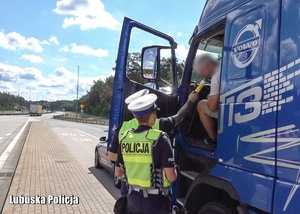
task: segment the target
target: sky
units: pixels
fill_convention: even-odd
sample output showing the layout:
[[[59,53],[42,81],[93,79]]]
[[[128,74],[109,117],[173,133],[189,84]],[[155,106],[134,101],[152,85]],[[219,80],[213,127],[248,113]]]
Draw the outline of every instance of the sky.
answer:
[[[92,85],[94,80],[103,79],[115,73],[111,70],[115,65],[123,20],[125,16],[172,36],[178,44],[176,53],[179,60],[184,60],[188,51],[188,41],[200,17],[205,1],[201,0],[196,1],[192,0],[180,1],[142,0],[58,0],[45,1],[35,0],[2,0],[0,10],[0,92],[8,92],[15,95],[19,94],[28,100],[72,100],[76,99],[77,78],[78,66],[80,71],[79,88],[79,97],[86,94]],[[130,51],[136,51],[140,52],[142,47],[162,42],[151,35],[135,30],[132,34],[130,46]]]

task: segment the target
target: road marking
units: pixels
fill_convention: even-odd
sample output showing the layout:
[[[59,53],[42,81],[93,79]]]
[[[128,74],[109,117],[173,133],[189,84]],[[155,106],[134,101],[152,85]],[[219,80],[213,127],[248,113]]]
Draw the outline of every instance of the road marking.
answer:
[[[9,136],[13,133],[8,133],[6,134],[5,135],[5,136]]]
[[[4,138],[2,137],[0,137],[0,140]]]
[[[26,122],[19,132],[17,134],[13,139],[5,150],[0,157],[0,171],[1,169],[9,156],[15,145],[19,139],[21,135],[24,131],[24,130],[28,123],[30,118],[28,118]]]
[[[76,128],[78,131],[84,133],[84,134],[92,137],[98,140],[99,140],[99,137],[96,137],[92,135],[80,130]]]

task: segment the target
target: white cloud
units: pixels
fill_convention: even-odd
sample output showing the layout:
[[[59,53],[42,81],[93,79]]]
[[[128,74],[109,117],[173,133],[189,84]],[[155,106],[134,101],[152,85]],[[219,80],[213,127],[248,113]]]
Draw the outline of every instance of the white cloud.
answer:
[[[49,45],[50,47],[51,43],[49,41],[45,40],[41,42],[40,43],[40,44],[47,45]]]
[[[5,81],[13,81],[11,82],[26,80],[41,80],[42,78],[42,72],[36,68],[32,67],[22,68],[18,66],[11,65],[2,63],[0,63],[0,72],[5,74],[2,76],[2,80]]]
[[[184,36],[184,33],[180,32],[177,32],[177,36],[180,37]]]
[[[45,62],[42,57],[34,55],[24,54],[21,56],[21,59],[27,60],[33,63],[45,63]]]
[[[178,45],[177,49],[176,50],[176,57],[180,59],[184,59],[186,58],[188,53],[188,49],[184,47],[186,46],[182,45]]]
[[[33,67],[23,68],[16,66],[0,63],[0,73],[3,73],[1,82],[0,87],[3,91],[8,92],[13,94],[17,94],[18,90],[18,83],[21,83],[20,88],[20,95],[27,99],[28,99],[30,91],[31,89],[31,100],[35,100],[37,92],[39,99],[52,100],[73,100],[76,98],[77,70],[71,73],[66,67],[60,67],[56,68],[53,72],[46,76],[43,75],[41,71]],[[114,74],[114,71],[109,71],[104,75],[97,76],[93,77],[84,77],[83,75],[86,71],[82,70],[80,74],[79,85],[79,95],[80,97],[86,94],[86,91],[94,84],[94,80],[104,79],[109,76]]]
[[[171,31],[167,33],[169,36],[173,37],[177,36],[175,37],[188,37],[188,34],[183,32],[177,31],[179,32],[175,32]]]
[[[171,31],[166,34],[172,37],[174,36],[174,32]]]
[[[56,7],[53,11],[58,14],[68,16],[68,17],[64,19],[62,26],[64,28],[75,25],[79,26],[81,30],[85,30],[99,28],[118,29],[119,23],[110,13],[106,11],[103,3],[99,0],[61,0],[56,2]]]
[[[88,46],[83,45],[83,46],[73,43],[69,46],[65,45],[58,51],[67,52],[71,52],[77,54],[81,54],[93,56],[99,57],[103,57],[108,56],[109,51],[99,48],[101,49],[94,49]]]
[[[57,37],[53,35],[51,35],[49,39],[50,40],[44,40],[39,43],[45,45],[51,46],[50,45],[52,44],[59,45],[59,43]]]
[[[56,45],[60,45],[59,44],[57,37],[53,35],[51,35],[49,41],[50,42]]]
[[[42,45],[41,47],[41,42],[37,39],[33,37],[27,38],[23,36],[16,32],[12,32],[7,34],[6,35],[4,31],[0,31],[0,47],[4,48],[5,49],[14,51],[19,50],[28,50],[36,52],[42,52],[43,50]]]

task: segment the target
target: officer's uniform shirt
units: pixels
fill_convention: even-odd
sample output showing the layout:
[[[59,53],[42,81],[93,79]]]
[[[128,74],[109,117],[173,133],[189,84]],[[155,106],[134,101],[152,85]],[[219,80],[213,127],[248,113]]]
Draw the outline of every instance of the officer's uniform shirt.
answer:
[[[157,168],[169,168],[174,167],[175,163],[174,164],[174,159],[170,141],[168,137],[164,136],[163,135],[153,147],[153,149],[152,153],[154,166]],[[120,147],[118,150],[118,157],[116,162],[116,166],[120,167],[122,164],[124,167],[124,162],[123,158]],[[151,127],[145,125],[141,125],[133,132],[135,133],[139,133],[151,129]]]
[[[160,131],[162,131],[168,134],[169,135],[172,133],[175,127],[175,121],[173,117],[168,117],[166,118],[159,118],[159,127]],[[119,145],[119,138],[118,140],[119,133],[121,126],[119,126],[115,131],[115,133],[111,142],[110,146],[109,151],[113,153],[118,153]]]

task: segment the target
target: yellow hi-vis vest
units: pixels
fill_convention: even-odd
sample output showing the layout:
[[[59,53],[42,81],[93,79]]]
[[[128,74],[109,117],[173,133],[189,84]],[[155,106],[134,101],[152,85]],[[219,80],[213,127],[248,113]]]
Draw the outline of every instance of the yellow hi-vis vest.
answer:
[[[132,129],[137,129],[138,125],[138,122],[136,118],[134,118],[128,121],[124,121],[120,129],[118,137],[119,141],[122,139],[122,136],[127,130]],[[159,119],[156,119],[156,121],[153,127],[151,128],[159,130]]]
[[[150,188],[150,187],[162,190],[170,186],[170,182],[168,181],[162,168],[155,168],[153,161],[153,146],[164,132],[154,129],[150,129],[139,133],[134,133],[133,130],[128,130],[123,136],[120,146],[121,152],[123,156],[126,177],[129,185],[136,186],[143,188]]]

